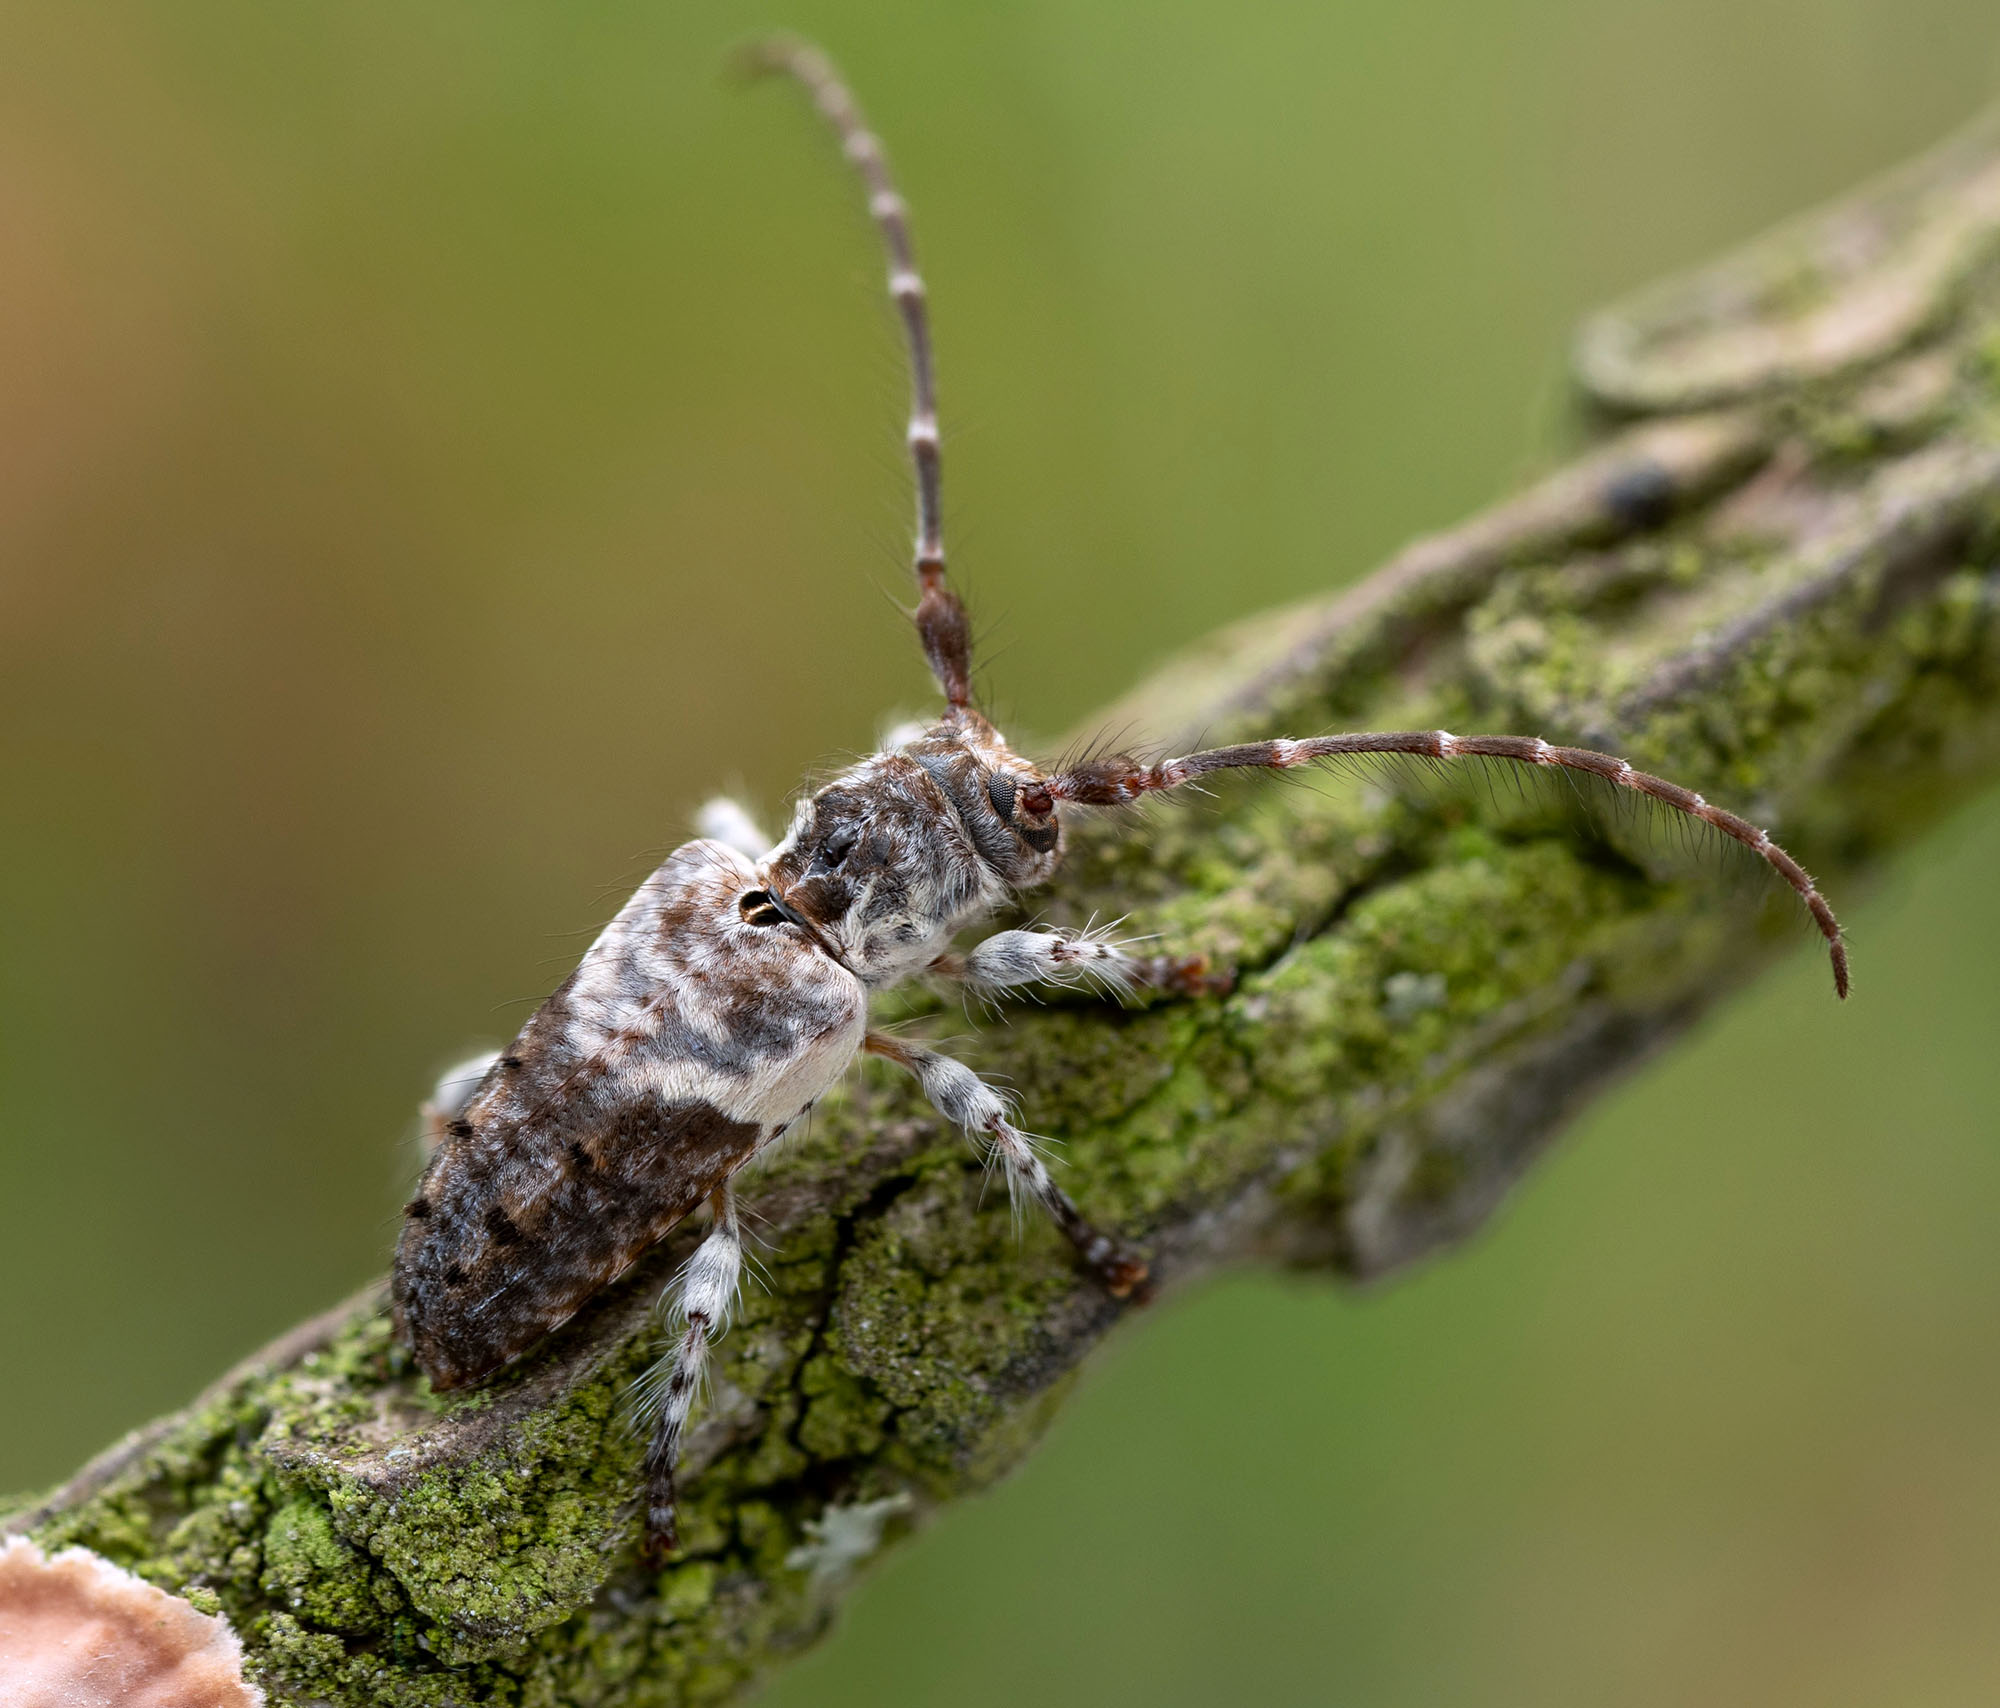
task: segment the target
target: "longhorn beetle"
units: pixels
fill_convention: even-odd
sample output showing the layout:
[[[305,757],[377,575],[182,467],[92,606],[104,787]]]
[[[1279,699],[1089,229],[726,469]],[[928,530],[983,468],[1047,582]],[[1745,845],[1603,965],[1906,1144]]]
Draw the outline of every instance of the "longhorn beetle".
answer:
[[[991,994],[1037,983],[1200,988],[1198,964],[1132,955],[1104,932],[1008,929],[956,955],[951,940],[1054,872],[1063,854],[1065,812],[1122,806],[1231,768],[1287,769],[1360,754],[1489,760],[1587,773],[1708,824],[1754,851],[1799,895],[1829,945],[1837,993],[1848,993],[1846,950],[1834,915],[1804,870],[1760,828],[1614,756],[1523,737],[1399,731],[1266,739],[1149,763],[1117,753],[1047,769],[1015,751],[973,703],[968,615],[946,580],[941,527],[940,446],[925,288],[916,266],[908,216],[876,139],[828,59],[808,44],[777,39],[750,50],[749,70],[786,74],[804,88],[860,177],[889,258],[889,287],[906,339],[913,401],[907,434],[916,483],[915,630],[946,704],[934,724],[847,769],[798,805],[785,838],[771,846],[734,802],[714,800],[698,816],[703,837],[676,850],[639,889],[505,1051],[447,1074],[428,1110],[437,1144],[406,1211],[392,1278],[398,1326],[436,1390],[471,1384],[531,1348],[704,1203],[713,1221],[678,1282],[673,1343],[645,1389],[656,1407],[645,1460],[647,1544],[657,1553],[676,1546],[676,1454],[711,1344],[734,1300],[743,1257],[734,1176],[810,1111],[861,1051],[906,1069],[938,1112],[999,1161],[1016,1196],[1042,1205],[1110,1293],[1125,1298],[1146,1280],[1146,1260],[1084,1218],[1011,1118],[1010,1103],[957,1060],[868,1028],[869,994],[926,975]]]

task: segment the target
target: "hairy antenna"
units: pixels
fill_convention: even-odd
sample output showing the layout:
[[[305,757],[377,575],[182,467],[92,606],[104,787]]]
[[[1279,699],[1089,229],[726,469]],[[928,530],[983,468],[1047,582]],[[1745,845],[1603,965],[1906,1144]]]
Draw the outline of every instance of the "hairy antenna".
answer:
[[[1147,793],[1175,789],[1216,771],[1243,768],[1287,769],[1327,759],[1351,756],[1405,754],[1434,759],[1485,759],[1583,772],[1636,792],[1717,829],[1755,852],[1798,894],[1828,944],[1837,994],[1844,999],[1849,991],[1848,959],[1842,931],[1834,914],[1806,871],[1761,828],[1708,802],[1699,794],[1637,769],[1622,758],[1585,749],[1552,745],[1538,738],[1486,735],[1464,736],[1435,730],[1341,734],[1316,738],[1269,740],[1203,751],[1148,766],[1122,754],[1091,760],[1048,776],[1045,786],[1053,797],[1086,805],[1113,806],[1131,803]]]
[[[941,463],[934,366],[925,287],[916,265],[906,203],[894,186],[883,148],[830,59],[815,46],[792,38],[773,37],[751,44],[741,55],[742,66],[750,75],[785,74],[802,86],[839,140],[843,153],[865,182],[869,212],[883,238],[889,261],[888,287],[903,326],[909,356],[912,403],[907,439],[915,471],[917,521],[914,564],[919,590],[915,621],[926,657],[953,712],[964,712],[971,705],[969,624],[962,604],[946,584],[941,517]]]

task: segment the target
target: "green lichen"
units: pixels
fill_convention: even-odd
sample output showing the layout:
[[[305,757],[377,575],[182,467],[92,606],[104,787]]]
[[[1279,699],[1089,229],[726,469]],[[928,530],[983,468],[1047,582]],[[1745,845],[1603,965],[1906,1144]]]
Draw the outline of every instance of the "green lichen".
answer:
[[[336,1532],[329,1509],[317,1501],[301,1495],[277,1509],[265,1530],[260,1588],[271,1601],[312,1624],[333,1631],[360,1634],[380,1630],[405,1605],[392,1580],[372,1571],[366,1555],[350,1546]]]

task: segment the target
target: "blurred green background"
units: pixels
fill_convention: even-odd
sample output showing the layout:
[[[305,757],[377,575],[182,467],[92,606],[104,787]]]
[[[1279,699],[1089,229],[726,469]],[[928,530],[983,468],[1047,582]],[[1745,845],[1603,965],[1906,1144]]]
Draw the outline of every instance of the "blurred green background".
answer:
[[[799,774],[927,699],[904,624],[900,364],[857,198],[796,100],[719,85],[725,45],[774,22],[819,35],[849,67],[906,180],[939,320],[955,562],[985,632],[989,702],[1027,734],[1060,734],[1177,644],[1235,616],[1358,576],[1408,535],[1455,520],[1561,452],[1564,335],[1585,308],[1734,241],[1942,135],[2000,86],[2000,17],[1972,0],[1482,0],[1482,4],[896,3],[345,4],[16,0],[0,9],[0,1405],[0,1488],[42,1484],[384,1265],[417,1095],[464,1044],[505,1035],[718,784],[775,808]],[[773,1704],[1972,1704],[2000,1695],[2000,798],[1967,810],[1852,911],[1860,994],[1837,1010],[1810,948],[1595,1111],[1475,1246],[1374,1295],[1252,1276],[1210,1287],[1125,1331],[1023,1473],[884,1565],[829,1643],[770,1690]]]

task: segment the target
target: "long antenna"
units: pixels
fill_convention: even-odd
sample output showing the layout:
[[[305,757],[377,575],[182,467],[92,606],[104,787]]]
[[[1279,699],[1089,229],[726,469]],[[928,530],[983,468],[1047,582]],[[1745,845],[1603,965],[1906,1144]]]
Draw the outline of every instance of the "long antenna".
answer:
[[[1124,806],[1149,793],[1180,788],[1217,771],[1249,768],[1281,770],[1349,756],[1406,754],[1435,760],[1462,759],[1551,767],[1593,775],[1711,826],[1756,853],[1800,898],[1827,943],[1837,996],[1845,999],[1850,989],[1848,956],[1842,928],[1806,871],[1763,829],[1705,800],[1700,794],[1638,769],[1618,756],[1548,743],[1538,738],[1488,735],[1458,736],[1443,730],[1342,733],[1313,738],[1268,740],[1203,751],[1148,765],[1129,755],[1115,754],[1089,760],[1047,776],[1046,788],[1054,798],[1091,806]]]
[[[916,498],[915,572],[920,590],[915,620],[924,652],[953,712],[964,712],[971,705],[969,624],[963,606],[946,584],[941,511],[941,462],[934,365],[925,286],[916,265],[907,206],[895,186],[884,151],[831,60],[816,46],[795,38],[780,36],[759,40],[743,50],[739,61],[748,75],[784,74],[801,85],[840,143],[844,155],[863,180],[868,196],[868,210],[882,236],[889,258],[888,286],[903,326],[909,356],[912,402],[907,438],[915,472]]]

